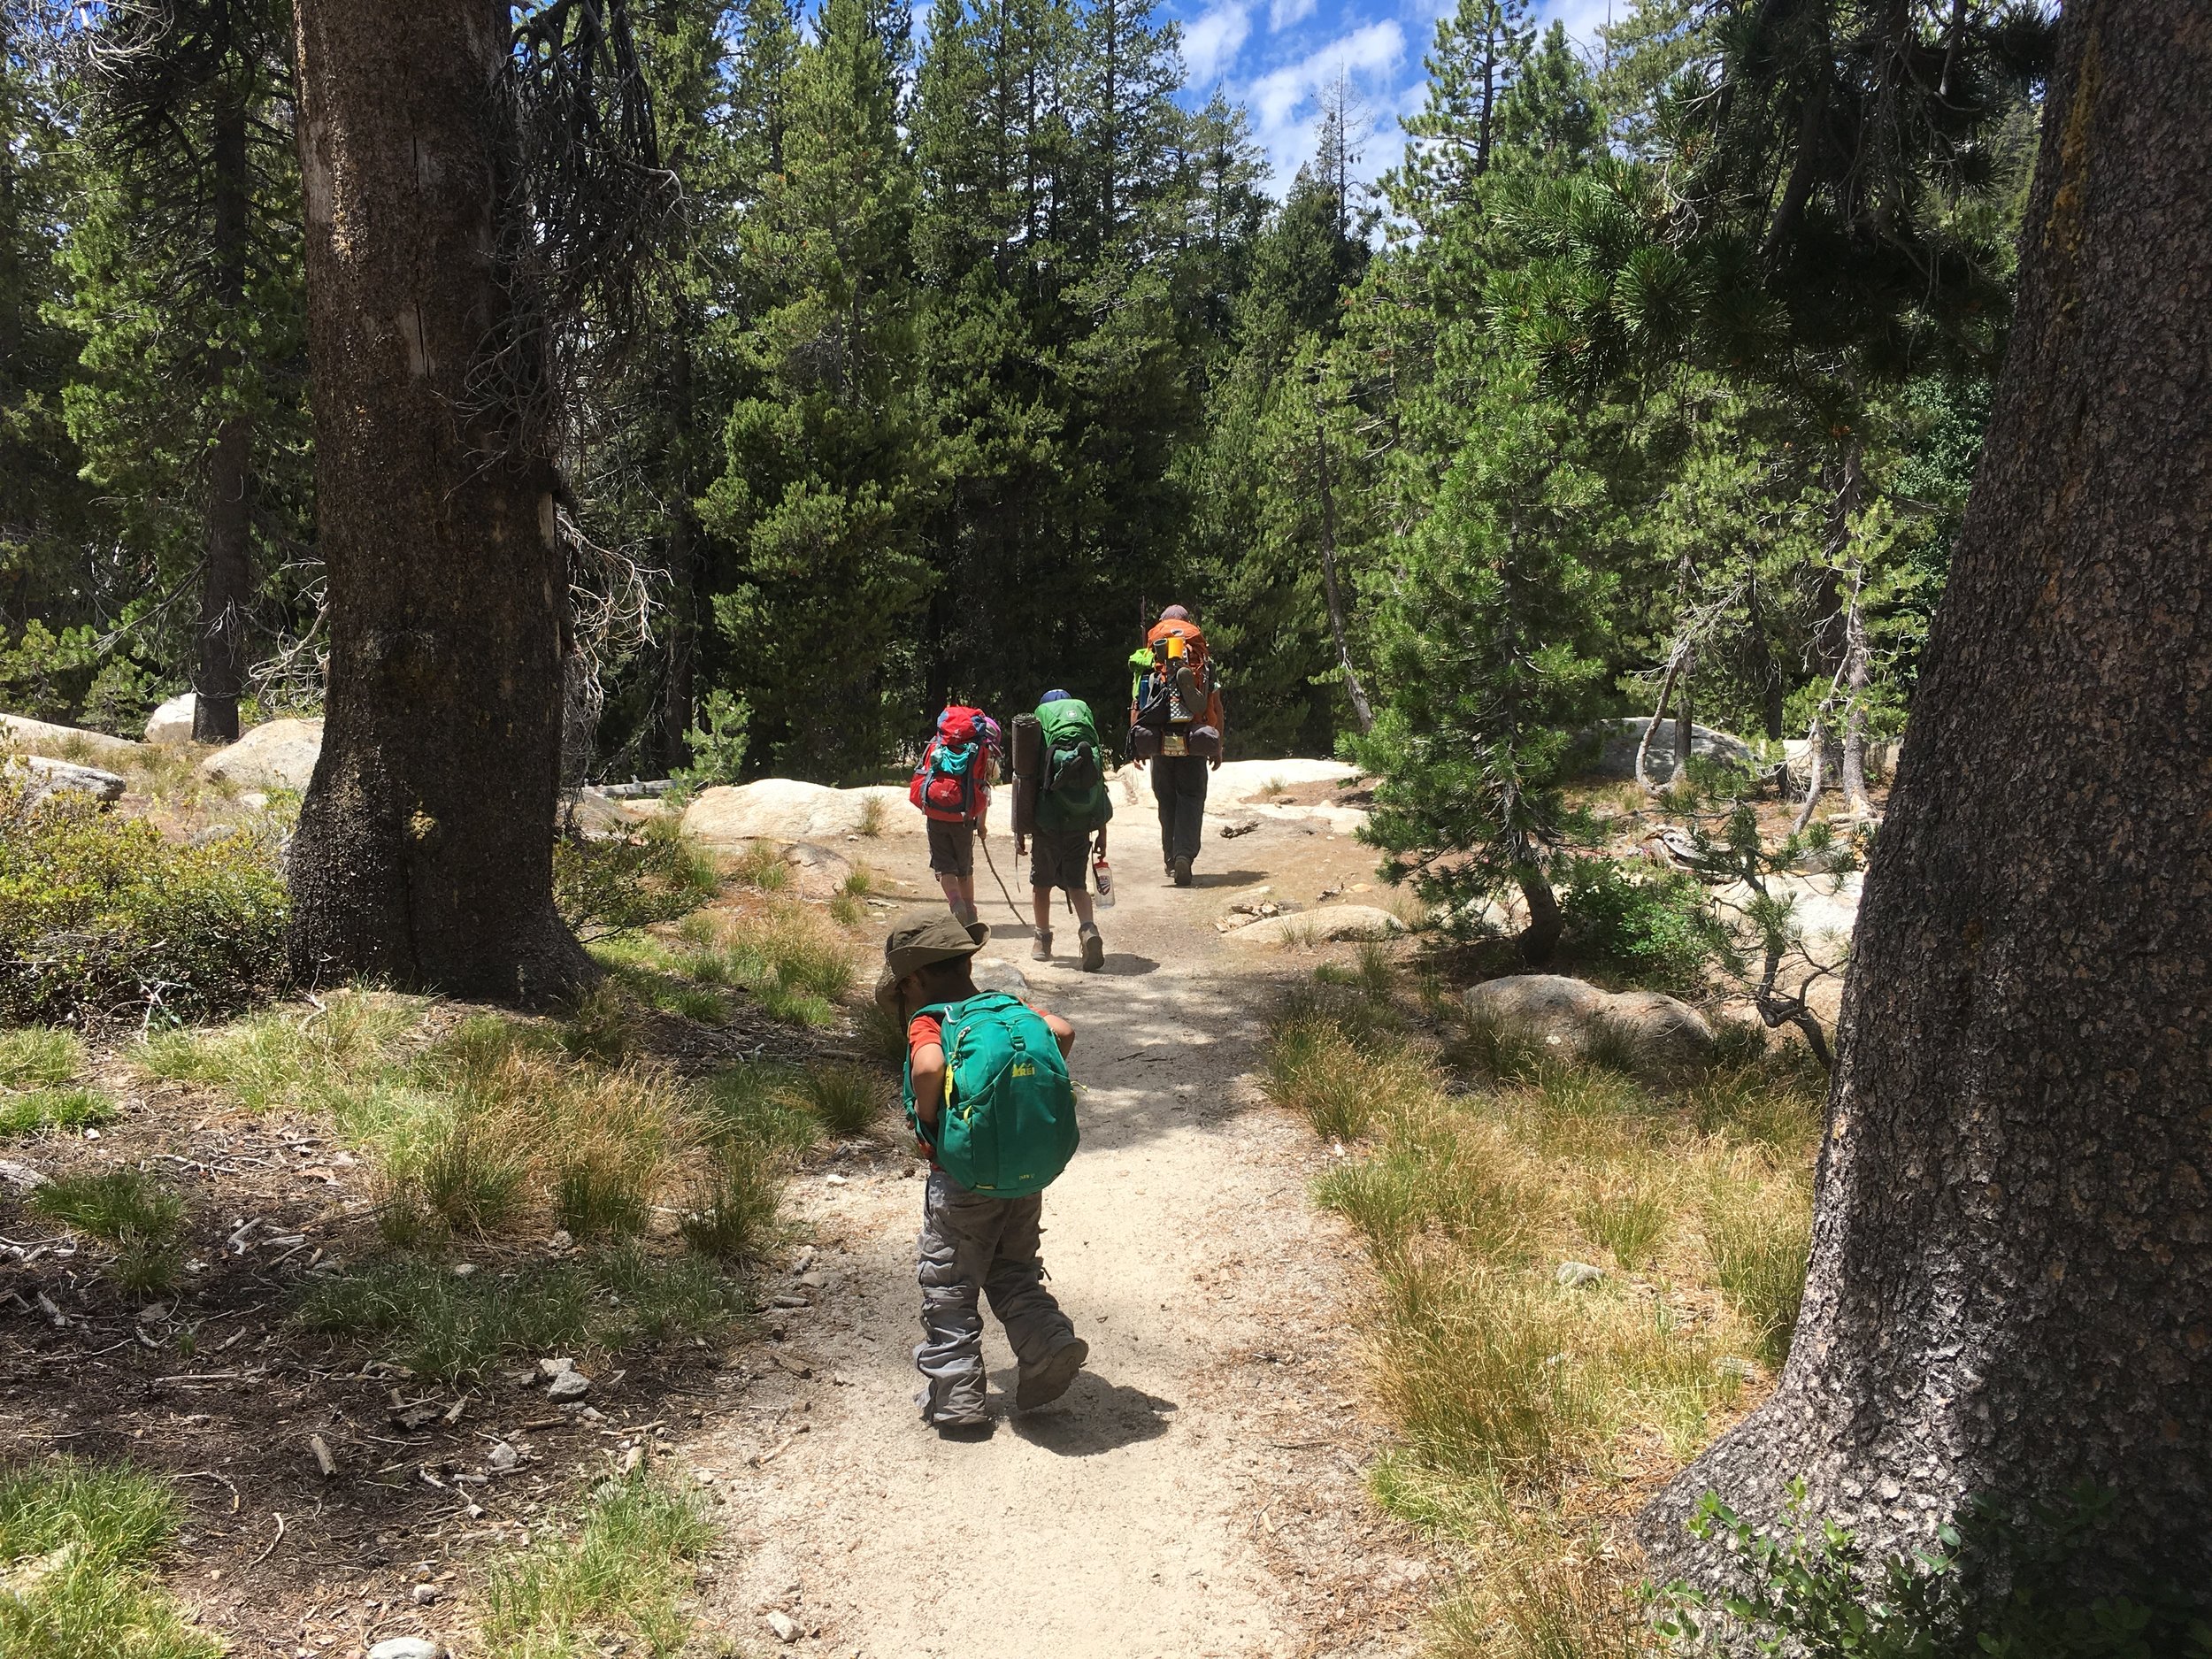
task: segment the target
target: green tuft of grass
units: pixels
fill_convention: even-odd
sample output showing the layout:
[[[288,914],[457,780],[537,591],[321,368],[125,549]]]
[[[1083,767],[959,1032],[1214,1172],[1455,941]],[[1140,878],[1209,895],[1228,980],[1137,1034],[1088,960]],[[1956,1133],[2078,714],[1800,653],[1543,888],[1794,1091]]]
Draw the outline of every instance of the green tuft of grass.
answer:
[[[855,830],[862,838],[872,840],[879,838],[887,826],[887,814],[884,799],[879,795],[870,795],[863,803],[861,815]]]
[[[491,1659],[571,1659],[636,1646],[655,1655],[672,1655],[684,1646],[693,1624],[680,1601],[695,1578],[691,1563],[711,1543],[715,1532],[690,1495],[641,1473],[599,1486],[572,1536],[541,1536],[530,1550],[512,1555],[493,1567],[486,1580],[481,1634]]]
[[[0,1139],[54,1129],[78,1129],[106,1124],[117,1116],[113,1102],[97,1090],[87,1087],[47,1087],[19,1094],[0,1093]]]
[[[583,1157],[562,1164],[554,1177],[553,1210],[559,1225],[579,1240],[604,1234],[631,1238],[645,1232],[650,1215],[649,1171]]]
[[[1574,1219],[1586,1238],[1609,1250],[1622,1269],[1633,1271],[1648,1261],[1672,1227],[1672,1207],[1666,1194],[1632,1183],[1607,1187],[1589,1195],[1574,1211]]]
[[[572,1057],[607,1065],[618,1065],[634,1051],[637,1042],[635,1006],[619,982],[611,979],[597,984],[577,998],[559,1029],[562,1046]]]
[[[82,1043],[75,1033],[63,1028],[30,1026],[0,1031],[0,1087],[20,1089],[51,1088],[73,1082],[82,1071],[84,1061]]]
[[[1809,1194],[1798,1184],[1785,1180],[1747,1180],[1721,1182],[1708,1201],[1703,1227],[1721,1292],[1752,1330],[1761,1357],[1777,1367],[1787,1357],[1801,1307],[1810,1247],[1811,1211]]]
[[[880,1079],[865,1069],[851,1065],[831,1065],[810,1068],[801,1074],[794,1086],[794,1094],[803,1107],[831,1135],[849,1136],[862,1133],[881,1116],[885,1106],[885,1090]]]
[[[1545,1182],[1500,1127],[1439,1104],[1394,1118],[1382,1149],[1371,1157],[1347,1162],[1322,1176],[1316,1187],[1317,1202],[1344,1215],[1367,1236],[1379,1258],[1394,1262],[1417,1240],[1434,1234],[1494,1263],[1525,1263],[1533,1257],[1533,1229],[1548,1212]]]
[[[733,861],[732,872],[733,877],[763,892],[781,892],[787,888],[791,880],[791,869],[779,847],[772,842],[757,840],[748,843],[745,851]]]
[[[0,1471],[0,1651],[13,1659],[220,1659],[222,1641],[186,1624],[181,1609],[155,1578],[150,1567],[178,1531],[182,1508],[166,1482],[127,1467],[51,1459]]]
[[[860,900],[849,893],[841,891],[831,897],[828,906],[829,912],[833,919],[841,926],[850,927],[859,926],[865,918],[865,907]]]
[[[358,1092],[377,1087],[397,1064],[400,1048],[417,1025],[426,1004],[422,999],[356,990],[329,995],[318,1008],[273,1008],[213,1030],[173,1029],[154,1034],[137,1053],[137,1065],[153,1077],[220,1087],[245,1109],[259,1113],[273,1109],[342,1112]]]
[[[1414,1108],[1436,1094],[1437,1080],[1431,1067],[1398,1044],[1380,1048],[1362,1041],[1340,1021],[1319,1014],[1296,1015],[1278,1025],[1261,1083],[1271,1102],[1303,1115],[1321,1136],[1348,1141],[1365,1135],[1379,1117]]]
[[[657,1256],[635,1245],[625,1245],[581,1263],[567,1262],[461,1277],[434,1263],[390,1259],[311,1281],[295,1308],[294,1317],[309,1330],[361,1340],[381,1357],[405,1364],[419,1374],[449,1379],[479,1378],[505,1355],[537,1356],[589,1346],[617,1352],[637,1344],[719,1332],[744,1310],[741,1295],[706,1263],[691,1258]]]
[[[719,1261],[756,1260],[764,1255],[777,1237],[777,1220],[784,1161],[773,1148],[751,1141],[732,1141],[716,1148],[695,1182],[689,1203],[679,1221],[683,1238],[696,1251]]]
[[[855,1019],[855,1036],[861,1051],[879,1065],[894,1070],[902,1070],[908,1053],[906,1028],[897,1017],[885,1010],[872,999],[859,1010]]]
[[[458,1118],[432,1146],[415,1173],[414,1188],[423,1208],[446,1230],[480,1235],[495,1232],[518,1214],[523,1202],[526,1168],[521,1156],[485,1125],[469,1117]]]
[[[1525,1024],[1502,1018],[1492,1011],[1472,1012],[1455,1003],[1451,1014],[1452,1031],[1444,1046],[1441,1058],[1450,1069],[1479,1083],[1520,1079],[1532,1074],[1545,1056],[1545,1046],[1540,1037]]]
[[[180,1240],[184,1205],[181,1196],[136,1168],[127,1167],[63,1177],[42,1185],[32,1193],[28,1205],[35,1212],[97,1239],[113,1252],[107,1276],[126,1292],[152,1293],[173,1285],[181,1261]]]

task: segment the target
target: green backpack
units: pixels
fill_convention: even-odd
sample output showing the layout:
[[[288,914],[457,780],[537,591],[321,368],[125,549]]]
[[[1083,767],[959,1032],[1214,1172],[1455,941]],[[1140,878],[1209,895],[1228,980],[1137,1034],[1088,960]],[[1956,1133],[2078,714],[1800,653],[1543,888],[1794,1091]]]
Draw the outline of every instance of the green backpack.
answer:
[[[1105,783],[1102,750],[1094,720],[1087,703],[1077,698],[1064,698],[1040,705],[1035,714],[1041,729],[1041,777],[1035,812],[1036,826],[1041,833],[1055,833],[1102,829],[1112,818],[1112,803]]]
[[[961,1002],[934,1005],[921,1011],[941,1018],[946,1061],[945,1094],[935,1127],[935,1161],[962,1187],[990,1196],[1013,1198],[1041,1191],[1063,1171],[1079,1145],[1073,1088],[1056,1041],[1043,1018],[1010,994],[986,993]],[[902,1094],[909,1124],[918,1139],[931,1141],[917,1112],[910,1057]]]

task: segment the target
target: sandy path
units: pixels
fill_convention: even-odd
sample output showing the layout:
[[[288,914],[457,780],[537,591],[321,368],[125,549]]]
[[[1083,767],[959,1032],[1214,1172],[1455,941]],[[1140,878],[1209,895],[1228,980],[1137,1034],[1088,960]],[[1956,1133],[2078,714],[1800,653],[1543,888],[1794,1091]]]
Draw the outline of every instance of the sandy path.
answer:
[[[1033,964],[983,872],[1003,954],[1030,973],[1033,995],[1075,1024],[1085,1146],[1046,1199],[1044,1253],[1052,1286],[1092,1346],[1090,1366],[1061,1403],[1015,1417],[1012,1359],[995,1323],[986,1337],[996,1431],[986,1443],[948,1443],[918,1423],[910,1351],[919,1329],[912,1256],[922,1187],[903,1159],[849,1163],[844,1179],[802,1178],[791,1206],[817,1254],[776,1286],[811,1298],[788,1313],[784,1340],[746,1350],[737,1409],[680,1455],[714,1478],[737,1553],[711,1593],[710,1619],[743,1651],[774,1651],[771,1610],[797,1624],[801,1648],[894,1659],[1409,1653],[1405,1613],[1425,1567],[1404,1535],[1373,1512],[1360,1482],[1379,1436],[1362,1411],[1346,1314],[1358,1291],[1360,1253],[1303,1195],[1324,1153],[1256,1097],[1249,1082],[1270,979],[1311,964],[1222,941],[1211,924],[1235,889],[1260,883],[1308,902],[1330,880],[1363,879],[1371,856],[1326,828],[1274,824],[1234,843],[1209,837],[1202,887],[1177,893],[1157,876],[1147,801],[1122,810],[1116,851],[1121,902],[1104,917],[1110,956],[1102,975]],[[932,891],[918,837],[892,836],[868,848],[871,859],[920,895]],[[1003,838],[995,847],[1001,872],[1015,877]]]

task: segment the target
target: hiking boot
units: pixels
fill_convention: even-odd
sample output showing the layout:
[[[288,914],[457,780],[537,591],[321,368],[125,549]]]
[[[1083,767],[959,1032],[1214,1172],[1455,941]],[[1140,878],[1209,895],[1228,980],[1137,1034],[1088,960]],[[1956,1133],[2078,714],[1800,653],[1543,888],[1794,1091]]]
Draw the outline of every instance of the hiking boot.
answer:
[[[1171,863],[1171,872],[1174,885],[1179,887],[1189,887],[1193,882],[1192,860],[1187,857],[1178,857]]]
[[[1079,936],[1081,954],[1081,966],[1085,972],[1098,972],[1102,966],[1104,953],[1102,935],[1095,926],[1087,925],[1079,929]]]
[[[1035,933],[1031,955],[1033,960],[1041,962],[1052,960],[1052,935],[1049,932],[1041,931]]]
[[[1088,1344],[1079,1337],[1071,1337],[1035,1366],[1021,1369],[1016,1394],[1016,1409],[1026,1411],[1049,1403],[1064,1394],[1087,1358]]]

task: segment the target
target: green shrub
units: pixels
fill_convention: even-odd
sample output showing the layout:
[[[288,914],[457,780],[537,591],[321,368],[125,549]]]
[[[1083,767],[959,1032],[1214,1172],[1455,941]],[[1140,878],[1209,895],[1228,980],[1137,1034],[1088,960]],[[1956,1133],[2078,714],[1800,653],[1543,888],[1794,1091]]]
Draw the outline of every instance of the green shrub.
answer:
[[[680,821],[672,817],[652,821],[635,835],[594,840],[565,835],[555,844],[555,902],[579,937],[586,942],[680,918],[713,899],[720,888],[713,862],[680,834]]]
[[[1644,987],[1675,993],[1696,990],[1710,965],[1732,963],[1732,946],[1695,879],[1674,871],[1632,876],[1617,863],[1604,857],[1579,857],[1569,860],[1561,893],[1571,948],[1577,955],[1613,966]]]
[[[150,823],[106,811],[83,795],[65,793],[33,807],[25,790],[0,784],[0,1020],[78,1024],[108,1020],[190,1021],[226,1015],[272,992],[282,978],[287,902],[274,844],[265,835],[242,830],[195,849],[166,841]]]
[[[2013,1506],[1978,1497],[1938,1532],[1937,1548],[1876,1563],[1851,1531],[1810,1517],[1802,1479],[1792,1483],[1780,1529],[1763,1532],[1709,1492],[1688,1525],[1693,1537],[1719,1545],[1733,1560],[1735,1581],[1721,1602],[1681,1582],[1655,1592],[1657,1632],[1676,1653],[1710,1652],[1711,1639],[1749,1636],[1757,1652],[1873,1659],[2212,1659],[2212,1598],[2203,1586],[2158,1581],[2101,1536],[2114,1494],[2089,1485],[2076,1487],[2062,1502]],[[2129,1588],[2114,1594],[2115,1578]]]

